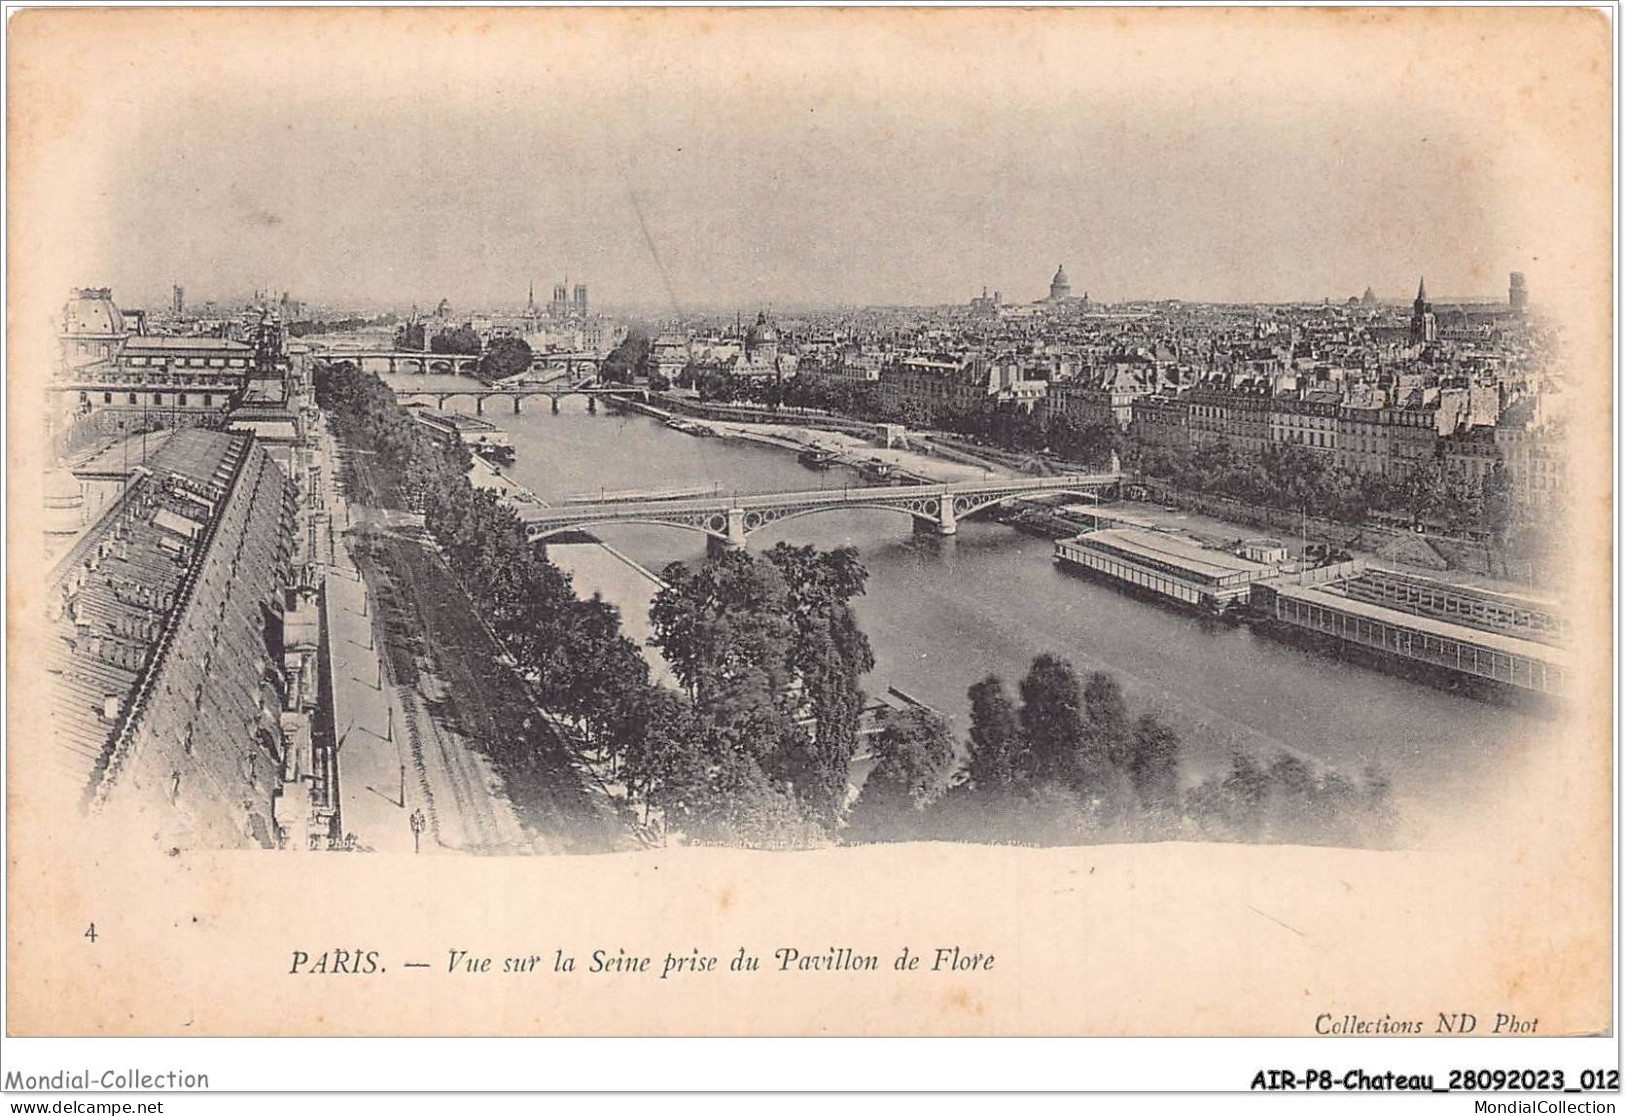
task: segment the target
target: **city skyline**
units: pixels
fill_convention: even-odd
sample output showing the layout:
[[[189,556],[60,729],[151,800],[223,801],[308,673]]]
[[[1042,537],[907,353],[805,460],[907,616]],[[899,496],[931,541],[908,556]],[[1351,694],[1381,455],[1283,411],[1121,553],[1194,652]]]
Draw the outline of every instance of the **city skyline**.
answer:
[[[1449,97],[1449,76],[1419,65],[1380,23],[1341,34],[1348,66],[1316,71],[1290,49],[1324,35],[1312,12],[1278,40],[1259,40],[1240,15],[1218,28],[1170,16],[1129,54],[1099,17],[1056,22],[1062,36],[1046,51],[1033,26],[1007,35],[997,19],[939,19],[919,30],[886,21],[808,18],[792,49],[784,30],[738,13],[723,20],[714,44],[675,58],[659,48],[668,14],[595,25],[593,55],[620,58],[641,77],[630,86],[580,52],[523,41],[398,40],[399,83],[352,61],[363,48],[356,27],[306,43],[298,69],[234,53],[241,79],[265,88],[264,98],[220,104],[160,79],[126,89],[137,124],[77,122],[79,133],[112,126],[66,194],[105,199],[93,221],[74,224],[62,249],[65,284],[111,285],[133,304],[162,305],[177,281],[198,301],[269,285],[327,305],[493,305],[513,303],[527,280],[583,279],[608,303],[658,312],[739,306],[936,305],[966,301],[986,286],[1017,302],[1039,298],[1058,260],[1096,301],[1306,302],[1376,291],[1397,300],[1425,273],[1442,297],[1496,298],[1515,269],[1548,298],[1565,288],[1571,250],[1550,210],[1521,202],[1520,190],[1562,191],[1560,176],[1491,157],[1521,125],[1516,93],[1463,105]],[[1187,65],[1148,81],[1133,61],[1151,47],[1180,52]],[[1512,51],[1517,23],[1489,21],[1490,50]],[[1402,72],[1398,82],[1364,81],[1365,62]],[[1284,78],[1304,83],[1298,100],[1269,99]],[[915,52],[905,80],[887,68],[901,51]],[[253,19],[221,27],[227,36],[253,36]],[[1213,70],[1224,71],[1226,97],[1213,97]]]

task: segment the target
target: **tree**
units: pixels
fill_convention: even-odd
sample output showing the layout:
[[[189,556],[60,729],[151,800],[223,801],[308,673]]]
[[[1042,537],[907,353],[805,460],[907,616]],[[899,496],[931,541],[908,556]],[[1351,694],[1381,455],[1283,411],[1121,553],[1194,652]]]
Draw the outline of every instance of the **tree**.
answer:
[[[1005,689],[1003,680],[996,676],[990,676],[968,688],[968,696],[971,703],[969,773],[974,789],[991,793],[1009,791],[1014,787],[1028,762],[1015,707]]]
[[[872,747],[876,762],[852,811],[851,832],[857,838],[871,840],[898,840],[918,837],[921,816],[943,793],[954,762],[953,736],[942,717],[924,708],[914,707],[887,714]]]
[[[1069,662],[1048,653],[1036,657],[1019,686],[1022,700],[1019,716],[1022,734],[1028,745],[1030,774],[1038,780],[1070,784],[1075,776],[1079,748],[1084,738],[1083,697],[1078,678]]]
[[[826,552],[779,543],[765,557],[782,575],[787,590],[786,605],[794,630],[791,662],[804,689],[806,709],[814,716],[812,749],[782,770],[815,815],[832,824],[843,802],[863,704],[859,680],[875,665],[872,650],[848,602],[863,592],[867,576],[854,548],[844,547]]]
[[[1083,692],[1086,728],[1083,744],[1087,754],[1080,758],[1080,767],[1093,769],[1108,764],[1115,767],[1124,767],[1127,763],[1131,734],[1129,713],[1120,687],[1115,678],[1106,672],[1096,671],[1090,674]]]
[[[1145,712],[1135,723],[1126,766],[1135,793],[1142,810],[1153,813],[1167,813],[1178,807],[1180,738],[1174,730],[1153,714]]]
[[[523,339],[515,337],[499,337],[493,339],[479,360],[479,377],[488,381],[500,380],[530,370],[532,363],[532,349]]]
[[[663,687],[648,686],[630,692],[614,730],[622,743],[621,774],[631,800],[639,806],[643,825],[661,823],[668,828],[675,819],[693,815],[706,797],[712,762],[691,705],[679,694]]]
[[[1445,485],[1441,465],[1436,457],[1415,463],[1401,481],[1397,493],[1401,506],[1410,514],[1413,527],[1420,527],[1423,520],[1439,503]]]
[[[401,351],[423,352],[425,345],[425,325],[421,322],[410,322],[397,328],[394,340],[394,349]]]
[[[600,366],[599,379],[605,383],[630,383],[634,378],[647,375],[648,358],[652,349],[652,341],[645,326],[634,324],[620,344],[606,356]]]
[[[481,351],[481,340],[470,324],[466,323],[454,329],[442,328],[430,341],[430,351],[434,353],[469,355],[478,355]]]
[[[1509,474],[1503,462],[1497,461],[1485,475],[1482,484],[1481,506],[1484,527],[1499,545],[1505,545],[1510,529],[1512,517],[1513,492]]]

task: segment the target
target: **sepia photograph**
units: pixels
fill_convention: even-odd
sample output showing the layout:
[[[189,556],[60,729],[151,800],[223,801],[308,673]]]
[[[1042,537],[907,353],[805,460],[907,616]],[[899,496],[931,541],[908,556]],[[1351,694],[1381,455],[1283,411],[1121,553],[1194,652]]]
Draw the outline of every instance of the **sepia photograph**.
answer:
[[[1501,1089],[1614,1090],[1614,12],[1584,8],[682,9],[21,7],[7,16],[6,1027],[7,1037],[666,1036],[1597,1038],[1607,1062],[1495,1049],[1494,1061],[1415,1046],[1433,1090],[1474,1091],[1489,1064]],[[110,1090],[23,1057],[7,1091]],[[1260,1088],[1241,1064],[1201,1088]],[[154,1089],[222,1089],[201,1069]]]

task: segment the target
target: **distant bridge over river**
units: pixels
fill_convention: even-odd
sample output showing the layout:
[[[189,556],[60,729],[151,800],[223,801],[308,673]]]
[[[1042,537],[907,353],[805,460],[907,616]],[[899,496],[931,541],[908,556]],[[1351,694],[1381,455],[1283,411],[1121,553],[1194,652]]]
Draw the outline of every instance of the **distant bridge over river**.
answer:
[[[772,523],[808,514],[855,508],[879,508],[909,515],[922,527],[946,536],[956,533],[959,520],[1018,497],[1051,494],[1096,497],[1120,484],[1119,472],[893,487],[866,487],[755,494],[720,494],[686,499],[627,499],[553,507],[523,506],[516,509],[532,541],[595,525],[622,523],[660,524],[702,533],[728,547],[743,547],[749,534]]]
[[[313,355],[332,362],[351,361],[361,370],[388,374],[407,373],[428,375],[433,374],[472,374],[481,359],[480,354],[463,354],[386,350],[349,350],[334,348],[316,350]],[[603,359],[599,354],[585,351],[546,351],[532,353],[531,372],[555,371],[566,378],[574,378],[580,369],[596,375]]]
[[[474,400],[476,414],[484,414],[486,403],[491,400],[512,400],[512,414],[522,414],[522,400],[538,397],[549,397],[554,412],[559,411],[559,399],[573,394],[588,398],[589,409],[594,409],[598,397],[634,397],[647,400],[649,396],[648,388],[640,386],[604,386],[590,378],[572,383],[547,383],[519,385],[486,386],[475,380],[468,387],[448,388],[420,388],[402,385],[392,386],[396,399],[403,404],[433,400],[438,410],[443,410],[447,401],[461,396]]]

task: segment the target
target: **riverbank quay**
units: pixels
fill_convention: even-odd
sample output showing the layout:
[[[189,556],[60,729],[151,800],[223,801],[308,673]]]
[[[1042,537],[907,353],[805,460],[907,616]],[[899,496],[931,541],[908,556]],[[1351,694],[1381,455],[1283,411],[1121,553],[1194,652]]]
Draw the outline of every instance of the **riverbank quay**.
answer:
[[[547,546],[548,558],[570,577],[578,595],[584,598],[596,595],[617,608],[624,633],[639,646],[649,664],[653,683],[675,686],[675,675],[661,651],[650,642],[654,633],[648,616],[655,595],[665,586],[660,577],[620,551],[598,540],[576,542],[550,541]],[[469,479],[475,487],[495,491],[514,508],[550,506],[527,487],[479,458],[474,459]]]
[[[861,470],[865,465],[883,464],[902,474],[901,479],[918,483],[948,483],[1019,474],[1017,470],[995,467],[951,448],[943,449],[933,439],[905,436],[903,445],[884,446],[884,425],[834,419],[795,412],[698,404],[663,395],[648,403],[628,398],[617,398],[608,405],[667,422],[678,414],[690,415],[718,435],[798,453],[809,448],[827,449],[835,455],[832,464]]]
[[[451,572],[418,516],[380,506],[369,455],[334,444],[331,459],[342,464],[336,518],[345,527],[338,539],[335,583],[335,689],[341,794],[365,830],[343,818],[359,847],[492,854],[604,851],[624,845],[623,831],[611,805],[589,792],[571,758],[561,730],[535,706],[527,686]],[[410,821],[421,810],[426,831],[415,840]],[[337,661],[342,647],[354,660]],[[357,590],[345,591],[346,573]]]

